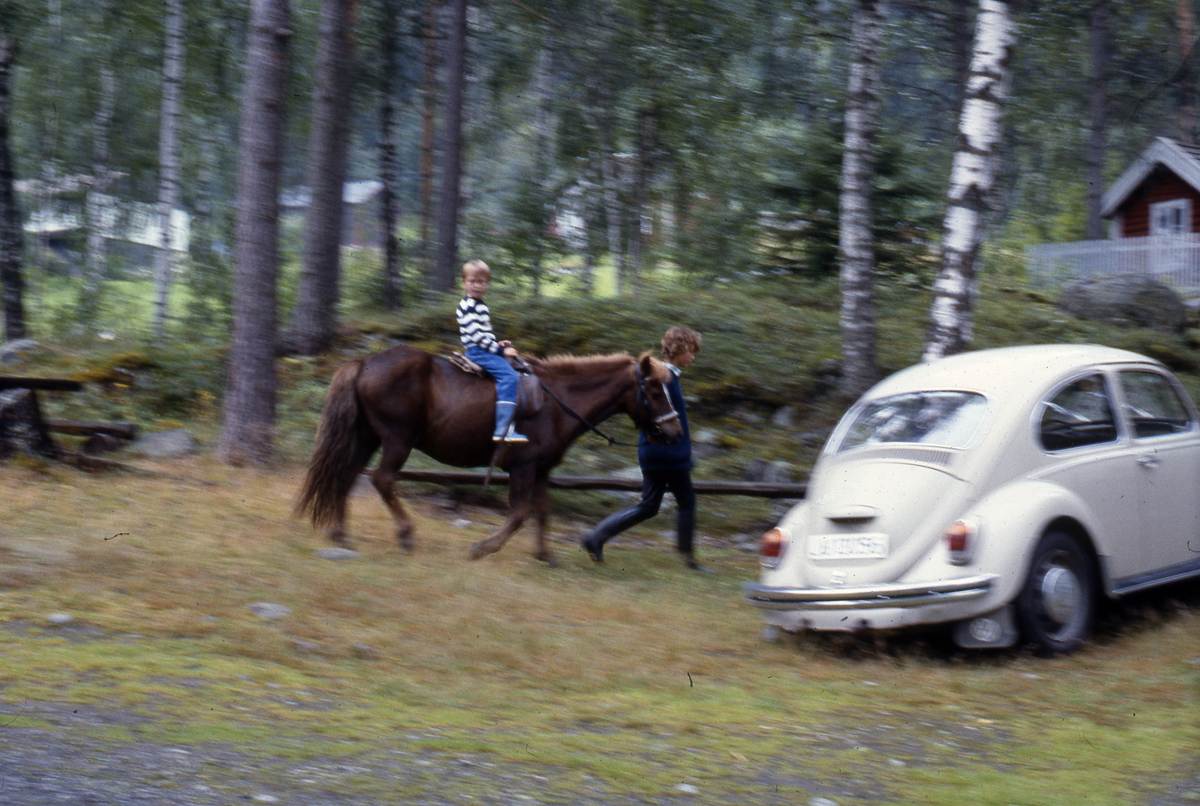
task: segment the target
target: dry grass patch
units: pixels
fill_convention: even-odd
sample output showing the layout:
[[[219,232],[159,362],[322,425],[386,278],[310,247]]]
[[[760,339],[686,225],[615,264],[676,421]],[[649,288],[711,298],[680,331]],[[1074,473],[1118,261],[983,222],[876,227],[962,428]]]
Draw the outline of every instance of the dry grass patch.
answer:
[[[550,569],[531,558],[531,535],[522,531],[500,554],[470,563],[466,549],[497,526],[503,513],[467,506],[450,512],[440,499],[410,499],[418,530],[418,551],[406,555],[393,544],[391,520],[373,495],[353,498],[351,522],[360,556],[345,562],[318,558],[325,539],[290,517],[299,471],[235,472],[203,456],[159,468],[169,475],[88,475],[60,467],[5,467],[0,482],[7,513],[0,531],[0,629],[6,637],[6,663],[0,671],[0,709],[12,719],[24,703],[65,702],[129,710],[140,717],[137,736],[182,743],[216,737],[280,757],[296,752],[359,756],[389,750],[482,755],[501,765],[540,764],[568,800],[572,791],[635,792],[659,800],[682,780],[747,803],[776,785],[793,801],[831,785],[839,802],[930,802],[1051,802],[1078,802],[1095,794],[1090,768],[1102,756],[1114,804],[1148,779],[1166,781],[1200,742],[1200,618],[1190,602],[1120,619],[1075,657],[1040,660],[1017,653],[967,654],[906,637],[879,642],[801,638],[770,646],[759,641],[759,614],[740,602],[739,585],[758,570],[754,556],[706,544],[705,559],[718,574],[687,572],[664,541],[619,540],[598,567],[567,539],[578,525],[555,522],[562,568]],[[290,613],[272,621],[253,614],[251,604],[264,601],[285,605]],[[64,628],[46,624],[51,613],[68,613],[77,620]],[[845,770],[871,785],[854,796]]]

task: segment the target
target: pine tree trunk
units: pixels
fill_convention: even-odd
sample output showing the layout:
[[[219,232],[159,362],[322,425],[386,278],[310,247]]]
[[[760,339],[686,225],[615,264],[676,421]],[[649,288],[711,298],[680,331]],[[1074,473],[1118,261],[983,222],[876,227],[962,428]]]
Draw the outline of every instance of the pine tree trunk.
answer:
[[[0,25],[0,283],[3,289],[4,333],[6,341],[25,338],[26,330],[24,311],[22,265],[22,233],[20,216],[14,189],[14,172],[9,144],[10,92],[12,69],[15,58],[16,44],[10,33]]]
[[[858,0],[854,13],[853,34],[854,55],[849,74],[845,118],[843,159],[839,217],[839,245],[841,256],[841,323],[843,361],[839,393],[844,399],[855,399],[874,383],[877,375],[876,356],[876,336],[873,294],[874,251],[873,236],[873,187],[876,133],[879,105],[880,64],[879,53],[882,36],[883,12],[881,0]]]
[[[442,143],[441,184],[437,221],[438,248],[431,285],[432,291],[449,292],[455,288],[458,274],[458,233],[462,164],[462,133],[466,70],[467,0],[449,0],[449,32],[446,55],[446,71],[447,75]]]
[[[351,76],[354,0],[322,0],[315,74],[311,129],[309,134],[307,176],[311,196],[305,215],[302,273],[289,329],[283,343],[286,352],[315,356],[331,344],[336,324],[336,312],[339,296],[340,254],[344,223],[343,194],[347,171]]]
[[[426,275],[432,275],[433,252],[431,232],[433,227],[436,136],[436,111],[441,92],[438,76],[442,38],[439,34],[439,13],[442,0],[428,0],[422,32],[422,69],[421,134],[419,180],[420,218],[420,255],[426,266]]]
[[[397,89],[393,76],[397,67],[400,36],[397,21],[400,14],[397,0],[382,0],[382,21],[380,33],[380,47],[383,63],[381,74],[380,93],[379,175],[382,187],[380,205],[380,218],[384,241],[384,262],[382,271],[383,299],[387,311],[396,311],[402,306],[402,296],[400,286],[400,243],[397,231],[399,217],[397,180],[398,164],[395,125],[396,108],[395,97]]]
[[[223,412],[223,428],[219,449],[223,461],[238,466],[266,466],[272,458],[276,392],[275,376],[278,249],[278,195],[281,169],[290,14],[288,0],[251,0],[245,80],[242,99],[237,186],[237,225],[235,237],[235,282],[233,306],[233,331]]]
[[[973,290],[976,258],[982,237],[984,219],[994,187],[1002,130],[1001,120],[1011,81],[1010,64],[1016,35],[1007,3],[1000,0],[981,0],[977,18],[970,79],[959,123],[959,135],[952,166],[943,231],[941,264],[934,286],[934,294],[923,360],[930,360],[963,351],[971,339]]]
[[[1180,105],[1180,128],[1182,141],[1194,146],[1197,141],[1197,123],[1195,73],[1192,63],[1194,56],[1196,31],[1195,14],[1192,0],[1178,0],[1176,14],[1178,34],[1180,67],[1179,82],[1181,98]]]
[[[1086,236],[1088,240],[1098,240],[1104,237],[1104,223],[1101,216],[1104,181],[1103,173],[1107,128],[1107,117],[1106,110],[1110,40],[1108,21],[1112,0],[1097,0],[1091,8],[1090,35],[1091,69],[1089,102],[1091,117],[1090,132],[1086,163],[1088,211]]]
[[[624,296],[627,271],[627,256],[622,237],[624,210],[620,202],[620,175],[619,164],[611,143],[611,138],[606,130],[603,141],[602,170],[603,195],[606,217],[606,231],[608,252],[615,266],[616,284],[615,292],[618,297]]]
[[[178,137],[180,119],[185,39],[184,0],[167,0],[160,121],[158,215],[161,238],[156,257],[156,304],[154,322],[155,339],[161,342],[164,335],[174,263],[172,216],[179,203],[179,160]]]
[[[537,98],[534,125],[535,144],[534,149],[534,175],[537,179],[542,213],[538,220],[538,230],[532,248],[533,295],[540,298],[545,246],[545,230],[549,222],[548,204],[552,193],[551,163],[552,143],[552,111],[554,107],[554,83],[553,78],[554,50],[545,43],[539,51],[535,75],[535,90]]]

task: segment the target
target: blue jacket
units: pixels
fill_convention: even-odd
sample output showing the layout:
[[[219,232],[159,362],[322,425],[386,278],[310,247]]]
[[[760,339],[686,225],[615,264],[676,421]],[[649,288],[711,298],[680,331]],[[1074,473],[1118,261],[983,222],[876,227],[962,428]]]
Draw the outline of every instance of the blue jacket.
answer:
[[[666,390],[677,413],[682,430],[682,437],[673,445],[658,444],[650,442],[645,431],[640,434],[638,448],[639,464],[643,470],[692,470],[692,451],[686,407],[679,379],[680,370],[668,364],[672,372],[672,378],[666,386]]]

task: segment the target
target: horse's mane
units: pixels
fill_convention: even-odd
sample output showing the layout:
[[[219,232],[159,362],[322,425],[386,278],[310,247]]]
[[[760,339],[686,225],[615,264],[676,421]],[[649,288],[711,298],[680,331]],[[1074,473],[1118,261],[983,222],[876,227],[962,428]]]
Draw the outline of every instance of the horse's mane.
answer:
[[[639,361],[651,353],[646,350],[637,360],[627,353],[618,353],[578,356],[567,354],[554,355],[543,359],[532,356],[523,356],[535,369],[542,368],[554,373],[563,375],[584,374],[606,365],[617,367]],[[651,357],[652,377],[659,382],[665,383],[670,380],[670,372],[662,361]]]

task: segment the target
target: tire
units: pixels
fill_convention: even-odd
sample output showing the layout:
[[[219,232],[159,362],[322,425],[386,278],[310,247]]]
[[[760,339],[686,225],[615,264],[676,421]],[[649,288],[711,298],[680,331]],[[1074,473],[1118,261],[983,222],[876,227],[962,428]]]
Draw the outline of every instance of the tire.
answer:
[[[1097,604],[1097,581],[1092,559],[1076,538],[1063,531],[1051,531],[1042,536],[1035,549],[1027,577],[1017,600],[1017,614],[1023,637],[1043,655],[1071,653],[1080,647],[1089,634]]]

